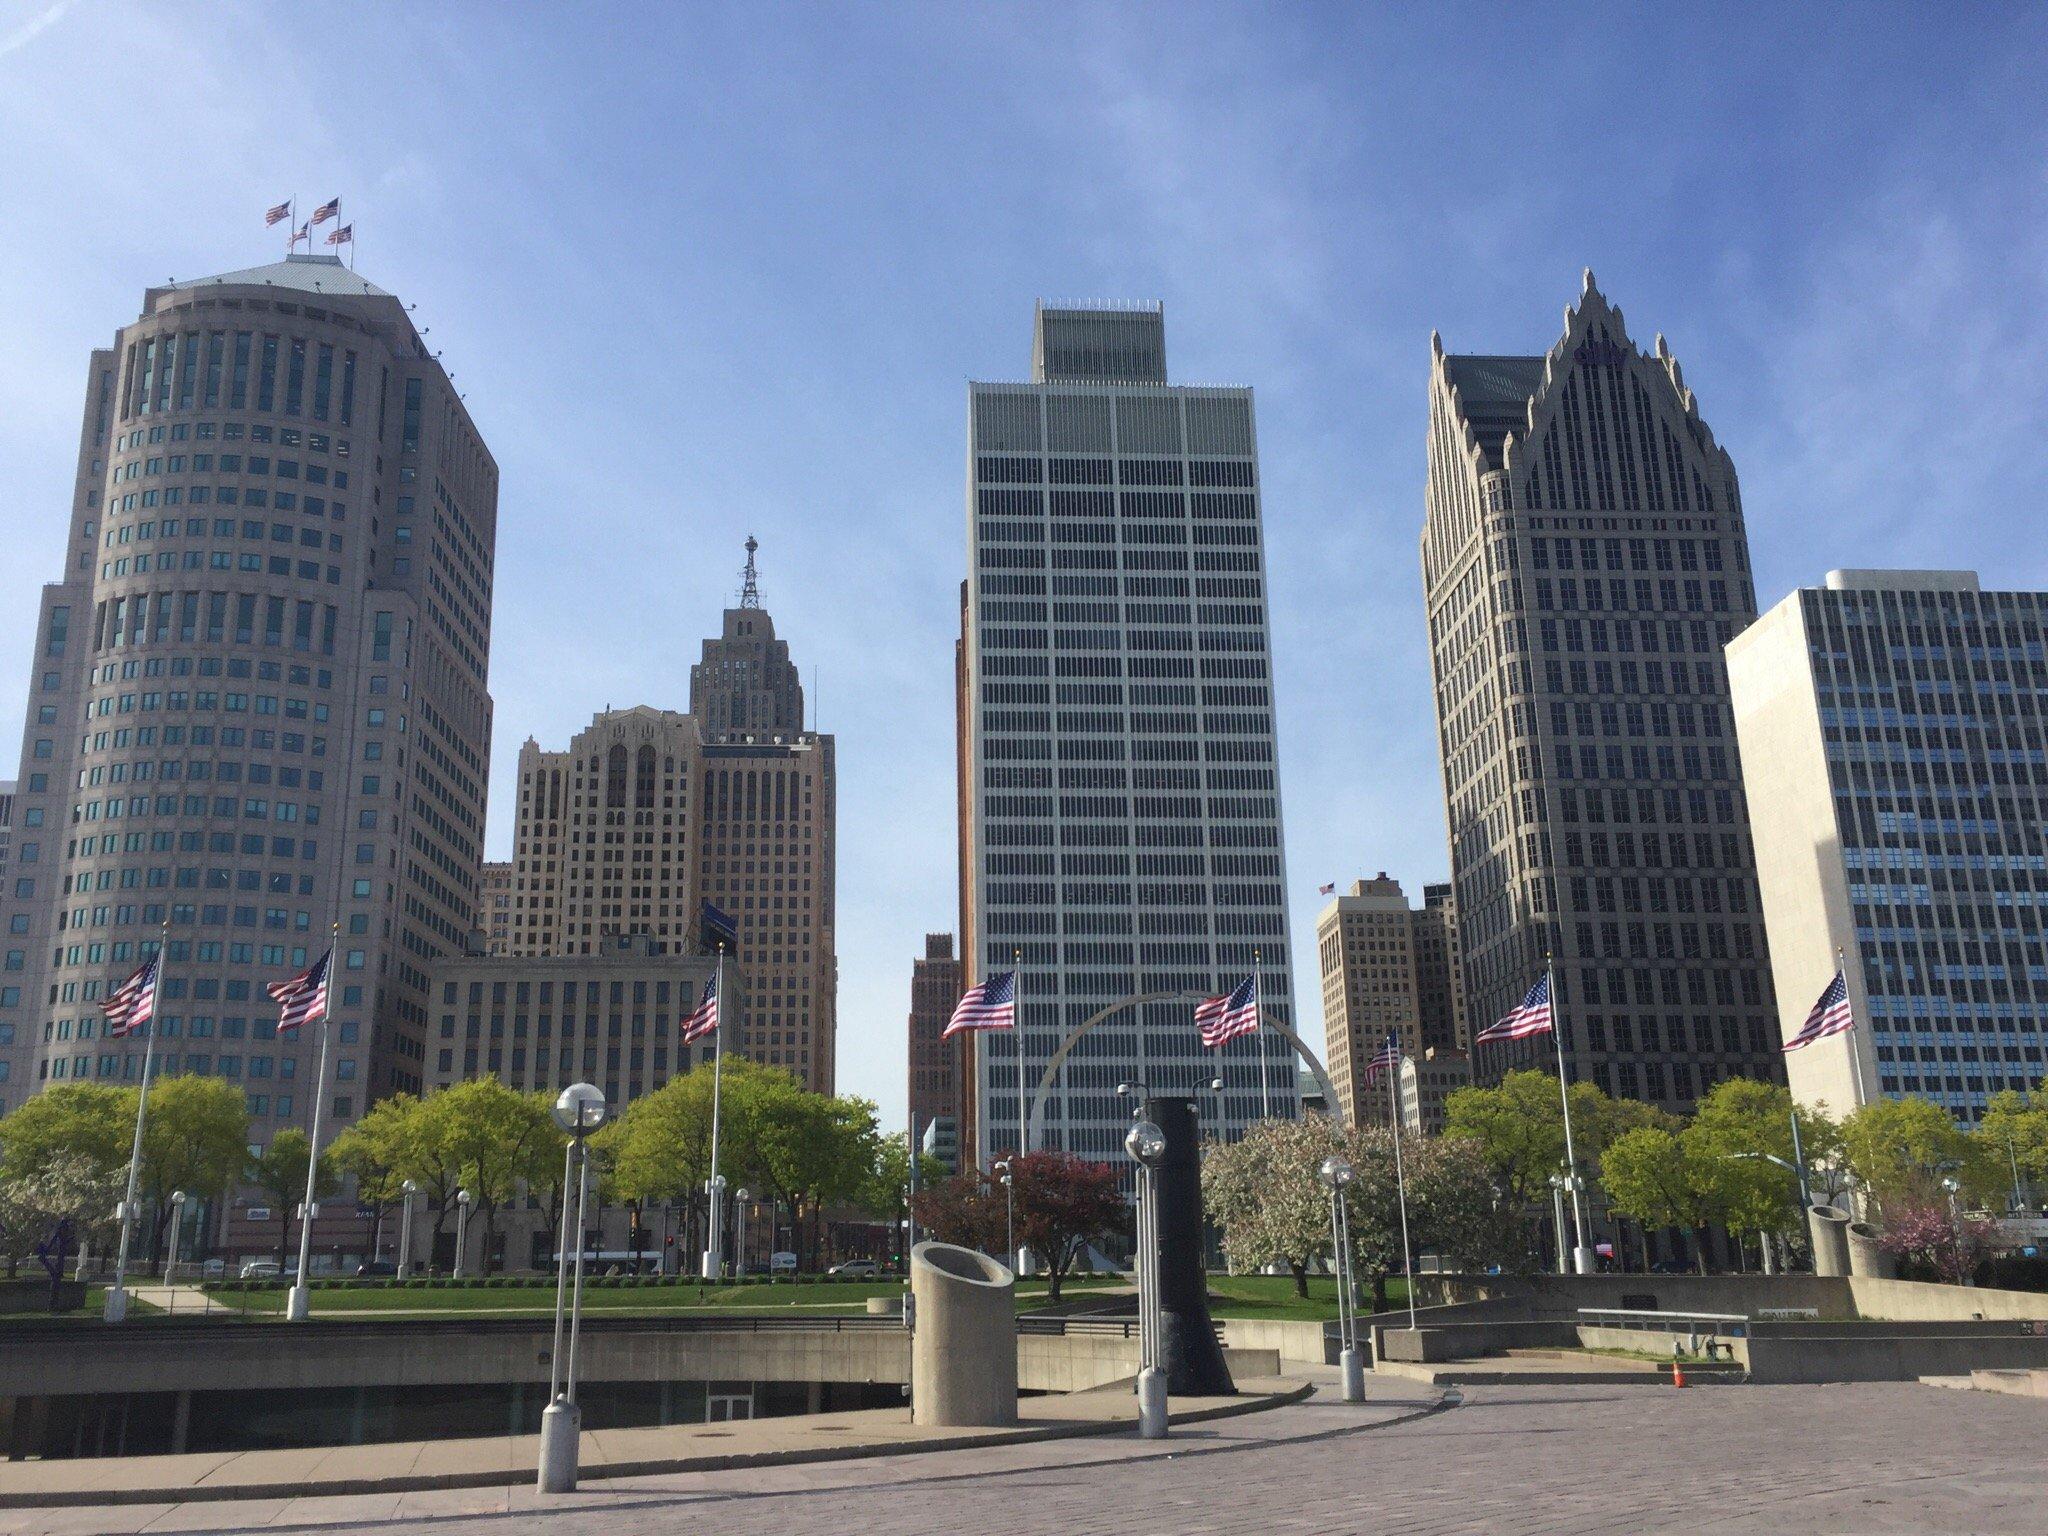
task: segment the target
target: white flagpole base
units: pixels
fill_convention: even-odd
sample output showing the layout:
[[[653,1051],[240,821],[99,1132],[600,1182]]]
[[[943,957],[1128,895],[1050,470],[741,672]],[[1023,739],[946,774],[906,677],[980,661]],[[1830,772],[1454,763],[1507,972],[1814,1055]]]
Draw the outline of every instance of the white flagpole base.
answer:
[[[1365,1401],[1363,1360],[1361,1351],[1355,1348],[1347,1348],[1340,1353],[1340,1368],[1342,1376],[1343,1400],[1348,1403],[1357,1403]]]
[[[1574,1272],[1581,1275],[1598,1273],[1598,1263],[1597,1256],[1592,1248],[1581,1245],[1573,1249]]]
[[[287,1316],[288,1321],[303,1322],[309,1320],[310,1310],[310,1289],[304,1282],[300,1281],[293,1285],[288,1295]]]
[[[579,1471],[580,1407],[559,1398],[544,1410],[541,1424],[539,1457],[536,1488],[540,1493],[566,1493],[576,1491]]]
[[[128,1312],[129,1294],[123,1287],[115,1286],[106,1291],[103,1302],[103,1320],[108,1323],[119,1323],[125,1320]]]
[[[716,1251],[707,1249],[703,1251],[700,1257],[700,1278],[706,1280],[715,1280],[721,1278],[721,1265],[720,1258]]]
[[[1139,1372],[1137,1386],[1139,1413],[1139,1431],[1141,1438],[1151,1439],[1165,1438],[1168,1432],[1168,1404],[1166,1374],[1153,1366]]]

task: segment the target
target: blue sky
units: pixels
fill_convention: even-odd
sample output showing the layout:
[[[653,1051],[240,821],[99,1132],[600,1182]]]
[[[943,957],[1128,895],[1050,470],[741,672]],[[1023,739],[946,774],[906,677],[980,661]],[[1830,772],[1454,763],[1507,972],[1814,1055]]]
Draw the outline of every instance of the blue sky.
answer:
[[[37,583],[57,573],[88,351],[135,314],[145,284],[269,260],[264,205],[342,195],[365,275],[415,303],[502,466],[492,679],[497,704],[490,849],[507,853],[514,758],[528,734],[557,746],[604,704],[685,705],[688,664],[736,587],[743,538],[760,537],[764,593],[840,746],[841,1084],[901,1118],[909,966],[926,932],[955,926],[950,682],[962,553],[965,380],[1024,376],[1035,298],[1163,299],[1175,379],[1256,386],[1270,556],[1295,959],[1310,997],[1316,884],[1390,870],[1413,891],[1448,872],[1417,567],[1429,331],[1455,351],[1542,351],[1589,264],[1643,346],[1663,330],[1742,477],[1763,603],[1835,566],[1976,565],[1994,585],[2040,587],[2048,393],[2048,123],[2037,102],[2048,15],[2041,7],[1079,6],[164,6],[0,0],[0,534],[0,721],[21,717]]]

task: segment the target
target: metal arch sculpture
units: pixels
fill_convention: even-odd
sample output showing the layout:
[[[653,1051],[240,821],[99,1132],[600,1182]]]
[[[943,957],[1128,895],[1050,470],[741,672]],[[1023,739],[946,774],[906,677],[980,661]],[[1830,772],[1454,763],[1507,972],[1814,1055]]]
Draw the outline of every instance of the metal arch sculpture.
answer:
[[[1048,1062],[1031,1096],[1031,1111],[1027,1121],[1027,1147],[1038,1147],[1042,1135],[1045,1098],[1060,1066],[1081,1038],[1102,1022],[1125,1009],[1156,1002],[1181,1000],[1198,1002],[1204,993],[1178,990],[1128,996],[1101,1009],[1070,1030]],[[1261,1007],[1260,1016],[1262,1027],[1282,1036],[1309,1067],[1321,1088],[1332,1119],[1341,1125],[1345,1119],[1344,1110],[1322,1062],[1300,1036]]]

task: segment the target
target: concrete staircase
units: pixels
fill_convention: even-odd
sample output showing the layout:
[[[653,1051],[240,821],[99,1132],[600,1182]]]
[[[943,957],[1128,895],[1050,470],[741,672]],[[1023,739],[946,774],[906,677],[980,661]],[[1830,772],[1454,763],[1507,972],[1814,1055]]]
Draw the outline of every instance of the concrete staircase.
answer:
[[[1375,1366],[1376,1374],[1399,1377],[1432,1385],[1461,1386],[1535,1384],[1552,1385],[1671,1385],[1670,1363],[1564,1349],[1509,1348],[1474,1358],[1424,1362],[1385,1360]],[[1745,1374],[1739,1365],[1690,1363],[1681,1367],[1687,1385],[1741,1383]]]

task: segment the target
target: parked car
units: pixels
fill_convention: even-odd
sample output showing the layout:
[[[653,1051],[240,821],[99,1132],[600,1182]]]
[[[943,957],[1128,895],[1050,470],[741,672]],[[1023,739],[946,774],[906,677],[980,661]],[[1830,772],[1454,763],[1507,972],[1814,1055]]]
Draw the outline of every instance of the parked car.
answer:
[[[881,1265],[874,1259],[851,1259],[831,1266],[827,1272],[829,1276],[844,1278],[878,1278],[881,1274]]]
[[[241,1279],[296,1279],[296,1265],[286,1268],[273,1259],[259,1258],[245,1261],[239,1272]]]
[[[358,1265],[354,1273],[359,1277],[395,1277],[397,1273],[397,1265],[392,1261],[380,1259],[372,1259]]]

